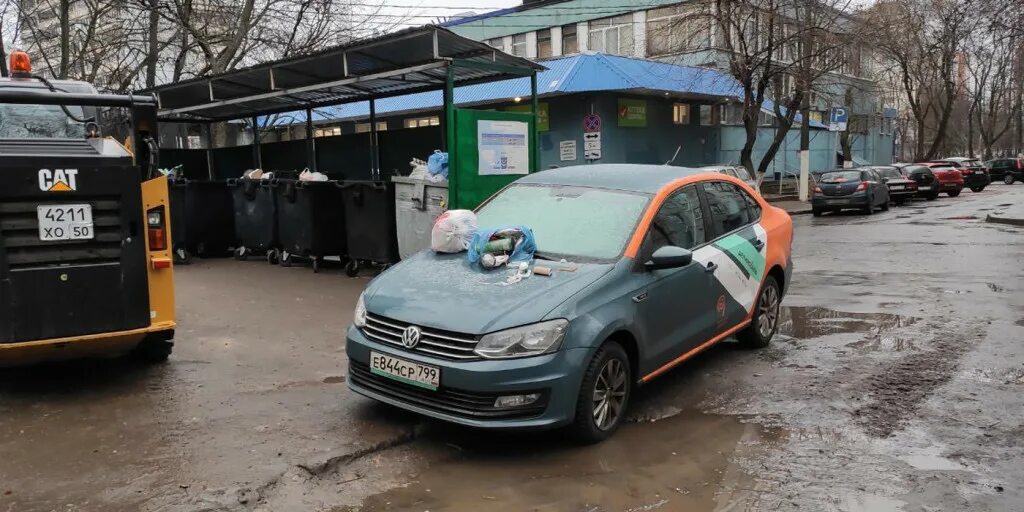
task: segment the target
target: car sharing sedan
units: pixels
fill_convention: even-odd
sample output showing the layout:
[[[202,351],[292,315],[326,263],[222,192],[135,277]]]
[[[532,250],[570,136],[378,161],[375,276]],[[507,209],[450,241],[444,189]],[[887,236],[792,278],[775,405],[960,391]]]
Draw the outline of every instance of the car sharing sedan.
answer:
[[[918,193],[918,183],[914,180],[903,176],[896,167],[888,166],[872,166],[871,168],[875,170],[888,188],[890,200],[897,205],[902,205],[908,201]]]
[[[816,185],[812,199],[812,212],[814,216],[819,216],[828,211],[837,212],[844,209],[860,209],[870,216],[878,206],[885,212],[889,207],[889,193],[888,188],[876,171],[870,168],[851,168],[828,171],[821,174]]]
[[[789,284],[793,225],[786,211],[770,205],[738,178],[681,167],[610,164],[551,169],[522,177],[491,197],[476,210],[480,226],[522,225],[531,227],[538,247],[530,276],[515,281],[516,269],[488,271],[467,262],[466,254],[417,253],[376,277],[359,297],[347,336],[348,386],[356,393],[414,412],[460,424],[488,428],[547,428],[568,426],[577,440],[594,443],[610,436],[623,421],[634,387],[649,381],[732,335],[745,347],[765,347],[776,332],[782,298]]]

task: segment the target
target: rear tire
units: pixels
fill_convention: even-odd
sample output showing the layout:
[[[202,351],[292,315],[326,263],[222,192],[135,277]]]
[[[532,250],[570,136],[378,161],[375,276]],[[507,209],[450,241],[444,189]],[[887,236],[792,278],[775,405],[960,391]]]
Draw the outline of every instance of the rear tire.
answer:
[[[939,192],[935,192],[925,197],[926,201],[932,201],[936,200],[939,196]]]
[[[977,193],[983,191],[985,187],[973,187],[972,186],[971,191]]]
[[[777,330],[782,297],[780,288],[774,277],[768,275],[755,304],[755,308],[751,323],[737,334],[737,339],[744,348],[753,349],[766,347],[769,343]]]
[[[863,209],[864,214],[869,215],[873,215],[874,211],[874,199],[872,198],[868,198],[867,204]]]
[[[961,191],[962,190],[957,190],[955,191],[951,191],[947,192],[948,196],[951,197],[956,197],[960,195]]]
[[[900,197],[893,200],[896,206],[903,206],[908,200],[908,199],[904,197]]]
[[[882,203],[881,210],[884,211],[888,211],[889,209],[889,202],[888,200]]]
[[[823,210],[819,208],[812,208],[812,214],[814,217],[818,217],[822,216],[823,212]]]
[[[1008,185],[1012,185],[1015,181],[1015,179],[1013,175],[1008,173],[1004,176],[1003,180],[1004,184]]]
[[[592,444],[600,442],[612,436],[622,424],[628,407],[634,381],[628,356],[622,346],[614,340],[608,340],[598,350],[592,359],[584,375],[577,400],[574,423],[569,427],[574,440],[581,444]]]

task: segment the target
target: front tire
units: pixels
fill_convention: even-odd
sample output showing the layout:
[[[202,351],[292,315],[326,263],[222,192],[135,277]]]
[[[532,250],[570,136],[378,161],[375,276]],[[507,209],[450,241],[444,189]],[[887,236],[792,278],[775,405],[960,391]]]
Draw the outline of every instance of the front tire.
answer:
[[[948,196],[951,197],[956,197],[960,195],[961,191],[962,190],[954,190],[956,191],[951,191],[947,192]]]
[[[755,310],[750,324],[738,333],[737,337],[742,347],[752,349],[766,347],[770,342],[777,329],[781,304],[781,289],[773,276],[767,276],[755,306]]]
[[[887,199],[886,201],[882,203],[881,210],[884,211],[888,211],[889,209],[889,202]]]
[[[131,357],[139,361],[150,364],[157,364],[167,361],[173,350],[173,341],[162,340],[158,341],[147,340],[139,344],[131,353]]]
[[[1015,181],[1015,179],[1013,175],[1008,173],[1004,176],[1003,180],[1004,184],[1008,185],[1012,185]]]
[[[971,187],[972,192],[978,193],[979,192],[983,191],[985,187]]]
[[[939,195],[938,191],[927,196],[926,197],[925,199],[928,201],[932,201],[936,200],[939,196]]]
[[[863,210],[864,214],[869,215],[873,215],[874,211],[874,199],[872,198],[868,198],[867,203]]]
[[[581,444],[594,444],[611,437],[623,422],[630,398],[634,380],[628,355],[619,343],[609,340],[602,345],[592,359],[584,375],[577,401],[574,421],[570,428],[574,439]]]
[[[814,217],[818,217],[822,216],[823,212],[823,210],[819,208],[812,208],[812,214]]]

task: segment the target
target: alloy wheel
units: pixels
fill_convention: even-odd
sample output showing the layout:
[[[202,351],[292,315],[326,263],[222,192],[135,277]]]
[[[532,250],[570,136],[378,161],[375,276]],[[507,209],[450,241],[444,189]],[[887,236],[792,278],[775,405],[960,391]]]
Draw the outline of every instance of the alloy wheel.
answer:
[[[777,323],[780,304],[778,290],[775,286],[769,286],[763,292],[759,302],[758,329],[760,335],[764,338],[771,336],[775,329]]]
[[[613,358],[607,361],[601,370],[595,383],[593,398],[593,418],[596,426],[602,430],[607,430],[615,426],[623,412],[623,406],[626,399],[628,371],[622,360]]]

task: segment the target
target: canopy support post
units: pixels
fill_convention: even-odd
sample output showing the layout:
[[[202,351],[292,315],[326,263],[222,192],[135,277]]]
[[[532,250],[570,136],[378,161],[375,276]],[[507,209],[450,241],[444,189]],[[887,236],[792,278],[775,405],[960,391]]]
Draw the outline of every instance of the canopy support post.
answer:
[[[254,167],[263,170],[260,143],[260,139],[258,123],[258,118],[254,115],[251,119],[253,134],[253,143],[252,147]]]
[[[306,116],[305,128],[306,136],[307,167],[313,172],[317,172],[316,144],[313,130],[312,109],[308,108],[305,110]]]
[[[540,154],[538,146],[539,136],[539,110],[537,76],[537,72],[533,71],[531,75],[531,110],[533,118],[532,128],[530,132],[530,157],[532,161],[533,172],[537,172],[541,171]]]
[[[449,179],[448,207],[458,207],[458,162],[456,154],[456,135],[454,97],[455,70],[452,63],[448,63],[444,95],[444,124],[442,132],[444,137],[442,146],[444,151],[448,153],[449,170],[448,181]]]
[[[203,123],[201,126],[201,133],[204,138],[206,148],[205,155],[206,155],[208,179],[213,180],[215,176],[214,171],[213,155],[212,151],[213,147],[213,140],[211,127],[210,123]]]
[[[380,180],[379,153],[375,100],[372,96],[369,100],[370,127],[371,175],[371,179],[376,180]]]

